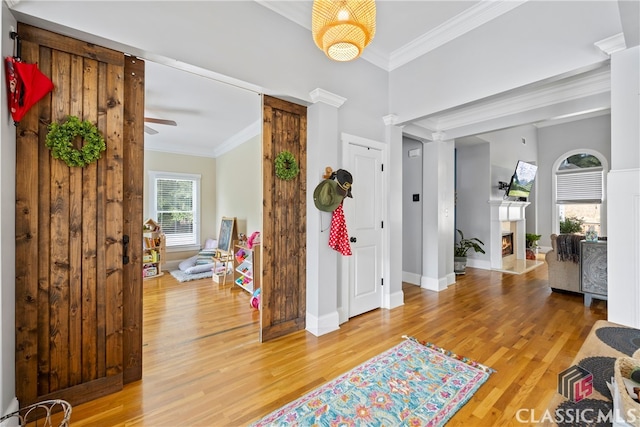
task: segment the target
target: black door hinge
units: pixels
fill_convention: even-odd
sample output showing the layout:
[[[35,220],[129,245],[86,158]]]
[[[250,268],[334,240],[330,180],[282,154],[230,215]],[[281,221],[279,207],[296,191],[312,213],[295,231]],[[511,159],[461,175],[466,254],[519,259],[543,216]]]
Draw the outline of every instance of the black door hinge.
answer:
[[[381,278],[381,286],[384,286],[384,280],[385,279]]]

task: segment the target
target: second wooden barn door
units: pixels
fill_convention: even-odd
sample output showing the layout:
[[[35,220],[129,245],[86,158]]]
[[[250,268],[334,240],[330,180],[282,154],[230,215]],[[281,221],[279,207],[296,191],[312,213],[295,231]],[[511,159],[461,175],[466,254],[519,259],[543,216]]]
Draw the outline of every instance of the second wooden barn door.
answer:
[[[306,107],[264,95],[263,117],[263,210],[262,263],[263,272],[261,290],[262,307],[260,341],[266,341],[305,328],[306,304],[306,122]],[[276,177],[274,159],[284,150],[291,152],[297,161],[301,172],[292,180],[284,180]]]
[[[128,176],[124,169],[142,170],[143,80],[132,85],[131,80],[144,75],[144,64],[129,60],[123,54],[29,26],[20,23],[18,31],[22,44],[22,60],[36,64],[54,82],[55,90],[32,109],[17,127],[16,170],[16,378],[17,396],[22,406],[45,399],[60,398],[76,404],[122,389],[128,368],[134,367],[130,379],[140,378],[141,328],[138,318],[125,328],[126,316],[141,310],[141,291],[132,289],[142,287],[138,260],[123,267],[123,235],[139,231],[128,228],[123,213],[125,209],[141,231],[141,206],[128,204],[126,193],[140,191],[132,198],[141,199],[142,176]],[[106,150],[98,161],[83,167],[70,167],[64,161],[53,158],[44,143],[49,122],[62,122],[71,115],[95,124],[106,141]],[[133,110],[126,99],[127,95],[135,99]],[[78,149],[83,143],[81,137],[73,142]],[[129,282],[123,286],[125,276]]]

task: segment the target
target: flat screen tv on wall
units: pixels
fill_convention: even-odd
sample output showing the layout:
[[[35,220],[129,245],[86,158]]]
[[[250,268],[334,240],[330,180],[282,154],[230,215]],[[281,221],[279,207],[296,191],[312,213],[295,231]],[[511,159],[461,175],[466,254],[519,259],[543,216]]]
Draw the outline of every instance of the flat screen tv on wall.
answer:
[[[509,197],[514,197],[522,199],[526,199],[530,193],[533,185],[537,170],[537,165],[532,164],[522,161],[518,161],[515,171],[511,178],[506,194]]]

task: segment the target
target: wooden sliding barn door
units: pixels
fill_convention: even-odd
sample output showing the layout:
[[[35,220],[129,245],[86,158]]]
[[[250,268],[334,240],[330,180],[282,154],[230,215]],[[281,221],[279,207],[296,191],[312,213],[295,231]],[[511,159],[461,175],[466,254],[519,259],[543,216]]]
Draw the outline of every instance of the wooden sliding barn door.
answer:
[[[264,95],[263,116],[263,209],[262,263],[263,271],[261,290],[261,324],[260,341],[266,341],[305,328],[306,304],[306,136],[307,130],[306,107]],[[296,178],[286,181],[275,176],[274,158],[284,150],[289,150],[298,161],[300,172]]]
[[[25,25],[21,23],[17,30],[22,43],[22,60],[36,64],[54,82],[55,90],[33,107],[17,127],[16,168],[16,376],[17,396],[22,406],[45,399],[60,398],[76,404],[122,389],[124,377],[133,380],[141,377],[141,273],[139,257],[130,252],[132,263],[123,266],[123,234],[130,234],[133,246],[140,240],[142,223],[142,175],[144,63],[127,58],[124,54]],[[100,160],[84,167],[70,167],[61,160],[54,159],[45,144],[48,123],[63,121],[69,114],[94,123],[104,137],[107,147]],[[76,137],[75,145],[78,149],[84,141]]]

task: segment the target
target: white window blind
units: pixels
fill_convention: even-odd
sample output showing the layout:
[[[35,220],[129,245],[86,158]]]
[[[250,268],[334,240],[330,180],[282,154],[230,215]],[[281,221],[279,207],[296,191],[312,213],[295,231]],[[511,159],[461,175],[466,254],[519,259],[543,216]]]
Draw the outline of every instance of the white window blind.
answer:
[[[560,171],[556,172],[556,201],[558,204],[597,203],[602,203],[603,193],[603,168],[584,168],[576,170]]]
[[[199,230],[199,211],[200,175],[153,172],[149,172],[152,197],[150,203],[152,216],[156,219],[166,237],[166,247],[196,246],[200,245]]]

